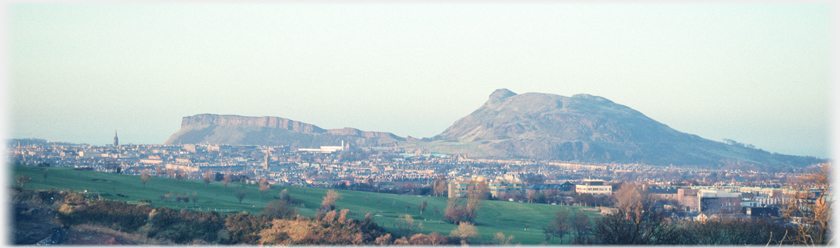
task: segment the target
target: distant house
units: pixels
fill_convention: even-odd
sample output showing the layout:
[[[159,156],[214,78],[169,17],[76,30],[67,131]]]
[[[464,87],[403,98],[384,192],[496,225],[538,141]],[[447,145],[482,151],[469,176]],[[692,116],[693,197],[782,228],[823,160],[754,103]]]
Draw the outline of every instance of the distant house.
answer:
[[[396,187],[394,183],[392,182],[379,182],[378,181],[377,186],[379,189],[391,190],[396,189]]]

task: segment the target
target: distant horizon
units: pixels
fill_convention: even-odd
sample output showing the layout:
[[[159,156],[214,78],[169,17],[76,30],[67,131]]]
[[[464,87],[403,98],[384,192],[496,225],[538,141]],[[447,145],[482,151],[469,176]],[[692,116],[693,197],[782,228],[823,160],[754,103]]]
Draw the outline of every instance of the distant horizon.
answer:
[[[7,137],[44,139],[72,143],[109,144],[116,129],[122,143],[161,144],[179,129],[181,118],[203,113],[282,117],[331,129],[350,127],[362,130],[388,132],[403,137],[433,137],[480,106],[495,89],[506,88],[518,94],[533,92],[562,95],[591,94],[634,109],[676,130],[719,142],[729,139],[777,154],[831,158],[832,50],[832,5],[827,3],[348,3],[17,3],[7,5],[8,81],[7,86]]]

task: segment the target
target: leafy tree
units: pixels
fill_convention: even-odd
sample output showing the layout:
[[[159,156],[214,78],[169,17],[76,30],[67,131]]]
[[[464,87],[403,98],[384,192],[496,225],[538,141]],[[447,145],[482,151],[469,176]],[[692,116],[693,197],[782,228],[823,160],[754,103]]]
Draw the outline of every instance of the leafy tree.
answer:
[[[243,186],[237,186],[234,193],[240,204],[247,194],[248,193]]]
[[[286,201],[290,203],[294,201],[293,200],[291,196],[288,193],[287,189],[283,189],[280,193],[279,195],[279,199],[282,200]]]
[[[149,180],[150,182],[151,176],[148,170],[144,170],[141,175],[141,177],[140,177],[143,184],[144,189],[145,187],[145,185]]]

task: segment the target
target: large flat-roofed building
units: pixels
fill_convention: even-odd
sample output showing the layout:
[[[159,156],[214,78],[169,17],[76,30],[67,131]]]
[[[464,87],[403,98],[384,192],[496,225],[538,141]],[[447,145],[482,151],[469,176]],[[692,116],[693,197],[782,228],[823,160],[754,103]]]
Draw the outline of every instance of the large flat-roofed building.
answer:
[[[453,198],[466,197],[471,186],[478,184],[484,184],[484,186],[487,186],[487,179],[483,177],[476,177],[478,178],[466,179],[461,179],[451,180],[448,185],[448,194],[449,198]]]
[[[341,146],[321,146],[317,149],[313,148],[299,148],[298,151],[305,152],[326,153],[331,153],[344,150],[344,142],[343,140]]]
[[[600,194],[611,195],[612,193],[612,185],[606,185],[604,180],[594,179],[583,179],[583,183],[575,186],[576,193]]]
[[[506,194],[523,193],[523,186],[524,186],[522,182],[518,180],[513,181],[501,180],[491,180],[489,183],[489,191],[492,197],[497,198]]]
[[[736,213],[741,211],[741,194],[736,192],[731,192],[723,190],[705,190],[701,189],[697,194],[699,201],[699,209],[701,212],[714,213]]]

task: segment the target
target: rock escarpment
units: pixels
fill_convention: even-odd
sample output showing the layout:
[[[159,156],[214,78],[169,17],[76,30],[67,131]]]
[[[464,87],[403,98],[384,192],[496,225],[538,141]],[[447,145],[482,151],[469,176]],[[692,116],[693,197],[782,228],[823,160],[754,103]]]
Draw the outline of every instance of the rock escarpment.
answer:
[[[197,144],[202,143],[211,144],[250,145],[285,145],[298,148],[341,145],[342,141],[346,144],[365,147],[374,146],[390,146],[406,139],[390,133],[362,131],[354,128],[335,129],[327,130],[314,125],[279,117],[252,117],[232,115],[201,114],[192,116],[183,117],[180,130],[171,136],[164,144]]]

